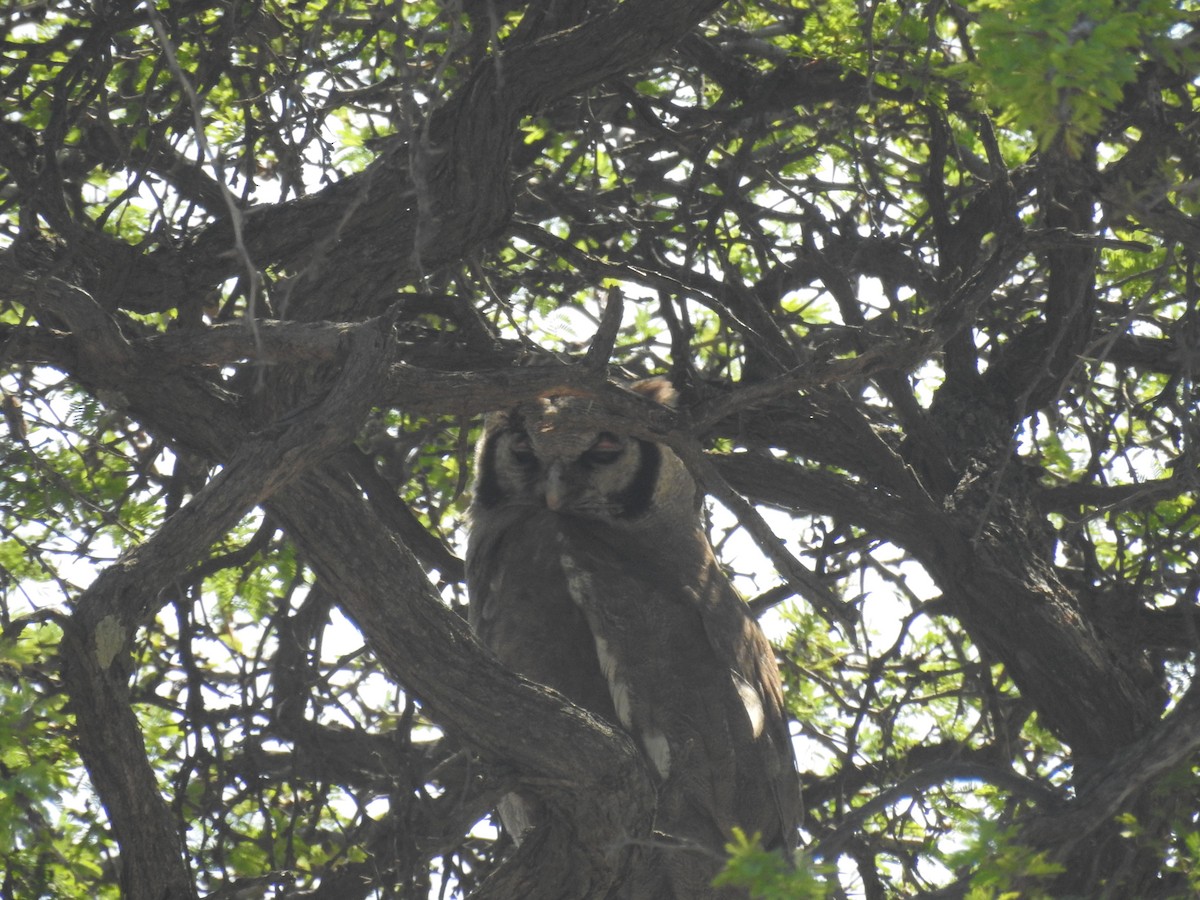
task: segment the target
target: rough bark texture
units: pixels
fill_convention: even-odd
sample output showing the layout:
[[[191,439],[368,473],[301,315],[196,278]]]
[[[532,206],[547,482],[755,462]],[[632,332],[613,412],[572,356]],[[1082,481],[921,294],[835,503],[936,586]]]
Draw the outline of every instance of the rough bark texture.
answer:
[[[942,593],[917,613],[954,618],[973,647],[960,655],[963,703],[979,703],[979,730],[864,764],[849,747],[836,777],[807,779],[806,791],[823,810],[807,823],[817,851],[861,864],[868,896],[888,896],[885,840],[865,848],[862,824],[932,786],[967,777],[1010,791],[1012,819],[1025,846],[1067,865],[1053,892],[1169,896],[1178,885],[1162,869],[1198,792],[1160,803],[1154,792],[1200,750],[1194,690],[1164,716],[1173,677],[1194,662],[1197,579],[1171,570],[1194,558],[1194,525],[1151,520],[1156,505],[1195,493],[1196,264],[1200,243],[1187,188],[1200,178],[1191,78],[1146,58],[1105,132],[1105,154],[1047,149],[1013,164],[976,96],[917,96],[872,54],[889,52],[864,22],[863,71],[797,55],[809,11],[775,6],[751,27],[716,0],[633,0],[585,5],[534,0],[503,37],[479,32],[455,75],[401,86],[429,104],[381,142],[365,170],[278,205],[235,198],[195,160],[182,75],[206,90],[229,89],[241,60],[212,76],[205,50],[178,73],[133,38],[192,15],[196,48],[218,48],[260,4],[104,8],[50,49],[40,69],[20,61],[3,86],[22,106],[0,125],[2,359],[7,373],[48,366],[194,468],[196,491],[182,474],[162,528],[100,575],[63,620],[61,680],[75,718],[78,748],[120,848],[122,891],[132,900],[196,897],[179,821],[148,758],[131,685],[134,636],[168,609],[166,595],[247,512],[259,507],[287,533],[318,580],[302,610],[284,609],[273,675],[286,679],[335,602],[359,626],[382,665],[451,737],[497,770],[438,809],[458,838],[512,781],[545,797],[553,823],[530,837],[478,888],[478,897],[600,897],[619,888],[649,830],[655,796],[629,737],[499,666],[437,594],[426,572],[457,580],[462,566],[356,443],[371,409],[463,418],[556,391],[592,397],[596,425],[666,442],[741,520],[786,582],[760,606],[794,593],[844,635],[862,626],[861,607],[829,590],[862,546],[889,542],[922,566]],[[636,312],[662,317],[664,335],[631,353],[648,368],[669,368],[685,399],[677,411],[651,407],[608,382],[606,366],[622,332],[619,303],[576,364],[499,335],[520,298],[569,299],[611,277],[640,288]],[[1135,484],[1109,484],[1104,453],[1056,483],[1018,442],[1034,418],[1078,415],[1105,447],[1127,440],[1113,422],[1134,419],[1173,471]],[[351,742],[358,752],[298,754],[293,768],[424,784],[435,764],[415,750],[378,764],[392,749],[329,729],[289,708],[272,723],[305,748]],[[196,206],[158,209],[160,229],[130,244],[87,191],[117,169]],[[1097,562],[1085,525],[1108,517],[1115,531],[1124,512],[1144,513],[1157,555],[1135,573]],[[1034,761],[1017,773],[1010,749],[1033,714],[1070,757],[1071,798]],[[745,500],[822,517],[818,567],[799,560]],[[364,896],[377,872],[366,862],[329,870],[317,897]],[[110,93],[88,73],[145,57],[165,79],[135,73]],[[574,164],[602,148],[616,177],[583,187]],[[929,37],[972,30],[936,3],[920,14]],[[1144,262],[1143,231],[1162,253],[1129,276],[1104,254],[1115,247]],[[394,819],[363,831],[364,847],[399,845],[405,829]],[[520,131],[535,116],[565,148],[538,161],[539,140]],[[24,451],[20,405],[6,393],[3,410],[15,448]],[[498,246],[536,260],[516,276],[487,255]],[[158,106],[143,134],[123,112],[135,96]],[[1144,824],[1141,846],[1130,841],[1113,817],[1132,810]],[[791,675],[817,681],[803,647],[790,647]],[[398,103],[384,79],[362,89],[379,109]],[[806,319],[797,298],[817,294],[834,310]],[[472,24],[516,8],[466,3]],[[51,104],[23,83],[45,68]],[[171,312],[170,327],[156,332],[137,316]],[[991,696],[996,667],[1018,696]],[[1146,300],[1121,294],[1140,277]],[[712,437],[734,452],[701,453]],[[271,148],[280,169],[302,164]],[[866,690],[855,714],[877,712]],[[923,148],[898,168],[899,147]],[[292,44],[300,67],[307,32]]]
[[[330,376],[268,380],[275,397],[255,396],[250,409],[238,409],[213,381],[179,370],[169,354],[132,347],[109,314],[119,308],[141,312],[194,305],[218,282],[236,273],[241,259],[222,252],[233,236],[220,222],[183,250],[139,256],[115,244],[94,257],[82,290],[22,270],[9,253],[10,294],[32,306],[45,326],[73,336],[53,348],[54,361],[94,391],[120,396],[130,412],[171,445],[226,465],[221,473],[143,546],[104,573],[81,599],[65,630],[62,677],[78,721],[80,751],[122,847],[122,890],[130,900],[195,897],[172,817],[155,784],[128,695],[128,653],[135,629],[158,610],[160,589],[258,503],[274,511],[389,671],[429,707],[445,727],[488,756],[543,785],[559,821],[519,851],[480,896],[561,899],[601,896],[623,878],[634,842],[647,839],[654,793],[631,739],[501,668],[442,604],[413,556],[361,500],[352,481],[335,471],[320,472],[321,461],[350,444],[370,407],[388,398],[389,356],[397,349],[385,318],[348,330],[307,332],[322,343],[313,358],[333,368]],[[257,266],[302,266],[305,277],[289,291],[287,315],[297,321],[362,319],[391,305],[396,287],[421,272],[467,255],[511,215],[510,162],[517,122],[539,106],[658,55],[718,3],[699,3],[625,3],[573,30],[533,40],[498,60],[490,57],[408,146],[397,142],[373,169],[299,202],[244,212],[244,245]],[[485,394],[464,405],[475,412],[515,395],[511,388],[492,399]]]

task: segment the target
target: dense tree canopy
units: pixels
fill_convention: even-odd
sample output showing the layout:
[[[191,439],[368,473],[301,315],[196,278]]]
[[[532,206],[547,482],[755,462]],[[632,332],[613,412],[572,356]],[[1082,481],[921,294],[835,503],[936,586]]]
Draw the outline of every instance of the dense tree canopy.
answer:
[[[713,541],[777,644],[805,792],[804,855],[788,872],[741,845],[726,876],[772,897],[1188,897],[1200,889],[1200,697],[1191,689],[1200,634],[1199,420],[1194,382],[1200,355],[1200,128],[1196,4],[1182,0],[903,0],[539,0],[46,2],[6,4],[0,66],[0,371],[6,438],[0,448],[0,897],[545,897],[603,897],[648,829],[654,793],[629,738],[500,667],[466,629],[460,553],[478,414],[556,390],[594,397],[596,421],[673,445],[707,488]],[[559,822],[515,847],[487,816],[514,783],[541,792]],[[666,374],[683,398],[667,411],[621,389],[624,377]]]

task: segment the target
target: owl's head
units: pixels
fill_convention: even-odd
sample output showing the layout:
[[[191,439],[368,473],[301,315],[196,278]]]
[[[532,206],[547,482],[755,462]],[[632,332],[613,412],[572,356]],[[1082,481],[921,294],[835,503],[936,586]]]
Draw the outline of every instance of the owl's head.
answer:
[[[597,429],[588,423],[589,399],[568,396],[543,398],[488,417],[477,450],[473,518],[505,508],[531,508],[570,517],[604,521],[633,530],[681,518],[694,520],[698,488],[681,461],[668,447],[632,436]],[[632,384],[632,389],[660,402],[672,400],[669,384],[658,379]]]

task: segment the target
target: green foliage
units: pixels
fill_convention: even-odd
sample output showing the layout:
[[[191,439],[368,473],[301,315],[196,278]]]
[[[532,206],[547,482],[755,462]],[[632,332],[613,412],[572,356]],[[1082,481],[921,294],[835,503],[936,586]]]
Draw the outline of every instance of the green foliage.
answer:
[[[760,551],[744,523],[712,513],[721,561],[754,599],[776,643],[806,791],[806,852],[792,868],[739,833],[722,880],[761,897],[914,896],[964,886],[972,899],[1055,896],[1065,881],[1137,849],[1163,884],[1200,892],[1195,772],[1174,772],[1155,815],[1129,814],[1099,856],[1065,869],[1022,841],[1022,824],[1071,783],[1076,749],[1036,689],[1072,690],[1072,661],[1042,643],[1052,626],[1082,622],[1074,636],[1140,699],[1139,737],[1185,691],[1197,658],[1192,631],[1200,555],[1195,369],[1200,163],[1194,4],[1154,0],[976,0],[968,5],[833,1],[726,4],[655,58],[566,97],[541,83],[507,133],[437,116],[463,96],[521,85],[520,40],[542,52],[601,12],[595,4],[331,3],[15,4],[0,56],[0,366],[5,438],[0,447],[0,878],[13,897],[114,897],[118,850],[74,749],[50,619],[71,615],[97,573],[152,536],[203,488],[240,439],[259,439],[323,393],[329,346],[305,343],[368,316],[390,314],[402,364],[500,391],[511,368],[580,363],[610,287],[626,298],[611,371],[670,374],[684,391],[680,419],[730,483],[759,509],[776,537],[850,610],[853,626],[830,622]],[[419,897],[461,895],[485,879],[511,846],[482,819],[511,774],[478,762],[382,670],[283,522],[258,509],[194,558],[179,559],[135,637],[128,687],[150,763],[179,826],[200,889]],[[461,550],[476,421],[437,407],[421,387],[381,398],[355,443],[376,481],[346,463],[351,450],[319,462],[359,489],[425,566],[447,605],[462,608]],[[134,353],[127,373],[106,370],[110,348],[45,307],[52,278],[81,287]],[[434,192],[446,170],[510,216],[485,234],[452,233],[466,206]],[[358,285],[304,292],[360,244],[369,270]],[[189,428],[198,411],[168,406],[180,386],[230,412],[221,429]],[[739,395],[757,398],[714,420],[706,413]],[[239,207],[246,255],[231,234],[229,203]],[[1115,697],[1072,699],[1100,715]],[[1018,569],[1004,596],[985,589]]]
[[[1020,843],[1016,829],[994,821],[982,820],[976,823],[977,829],[973,842],[950,858],[952,863],[971,873],[966,900],[1050,900],[1054,895],[1046,889],[1050,880],[1063,870],[1063,866],[1047,859],[1044,853],[1035,851]]]
[[[0,871],[4,871],[4,889],[10,896],[34,898],[118,897],[116,886],[103,880],[106,857],[102,840],[103,827],[85,786],[80,784],[81,766],[72,746],[64,696],[44,690],[61,631],[53,624],[23,627],[14,637],[0,637]]]
[[[723,870],[714,881],[715,885],[747,889],[754,900],[821,900],[830,895],[831,888],[826,878],[829,867],[816,866],[802,852],[790,863],[778,853],[765,850],[762,846],[758,835],[748,836],[739,829],[734,828],[734,839],[726,848],[729,858]]]
[[[1180,50],[1172,45],[1173,30],[1187,22],[1187,12],[1170,0],[1139,0],[1135,3],[1115,4],[1084,0],[1033,0],[1014,5],[1006,0],[978,0],[972,5],[978,12],[978,26],[974,36],[978,51],[978,76],[989,99],[1020,129],[1033,133],[1043,150],[1059,143],[1072,155],[1078,155],[1086,138],[1099,132],[1106,115],[1114,111],[1148,57],[1180,66]]]

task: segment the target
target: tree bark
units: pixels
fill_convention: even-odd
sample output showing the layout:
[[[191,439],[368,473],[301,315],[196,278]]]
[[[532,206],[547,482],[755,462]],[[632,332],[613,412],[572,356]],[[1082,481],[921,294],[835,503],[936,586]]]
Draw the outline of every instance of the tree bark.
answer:
[[[502,230],[512,214],[512,153],[522,119],[608,79],[652,62],[722,4],[722,0],[627,0],[568,29],[507,47],[481,61],[459,90],[406,135],[398,135],[373,166],[298,201],[243,210],[243,241],[251,264],[258,270],[286,269],[298,277],[288,286],[289,297],[278,312],[290,320],[355,320],[379,314],[392,302],[397,288],[469,255],[470,251]],[[147,313],[202,303],[206,295],[225,280],[245,273],[246,260],[235,254],[231,223],[221,218],[186,246],[140,255],[118,240],[88,256],[96,268],[84,274],[84,285],[105,308]]]

